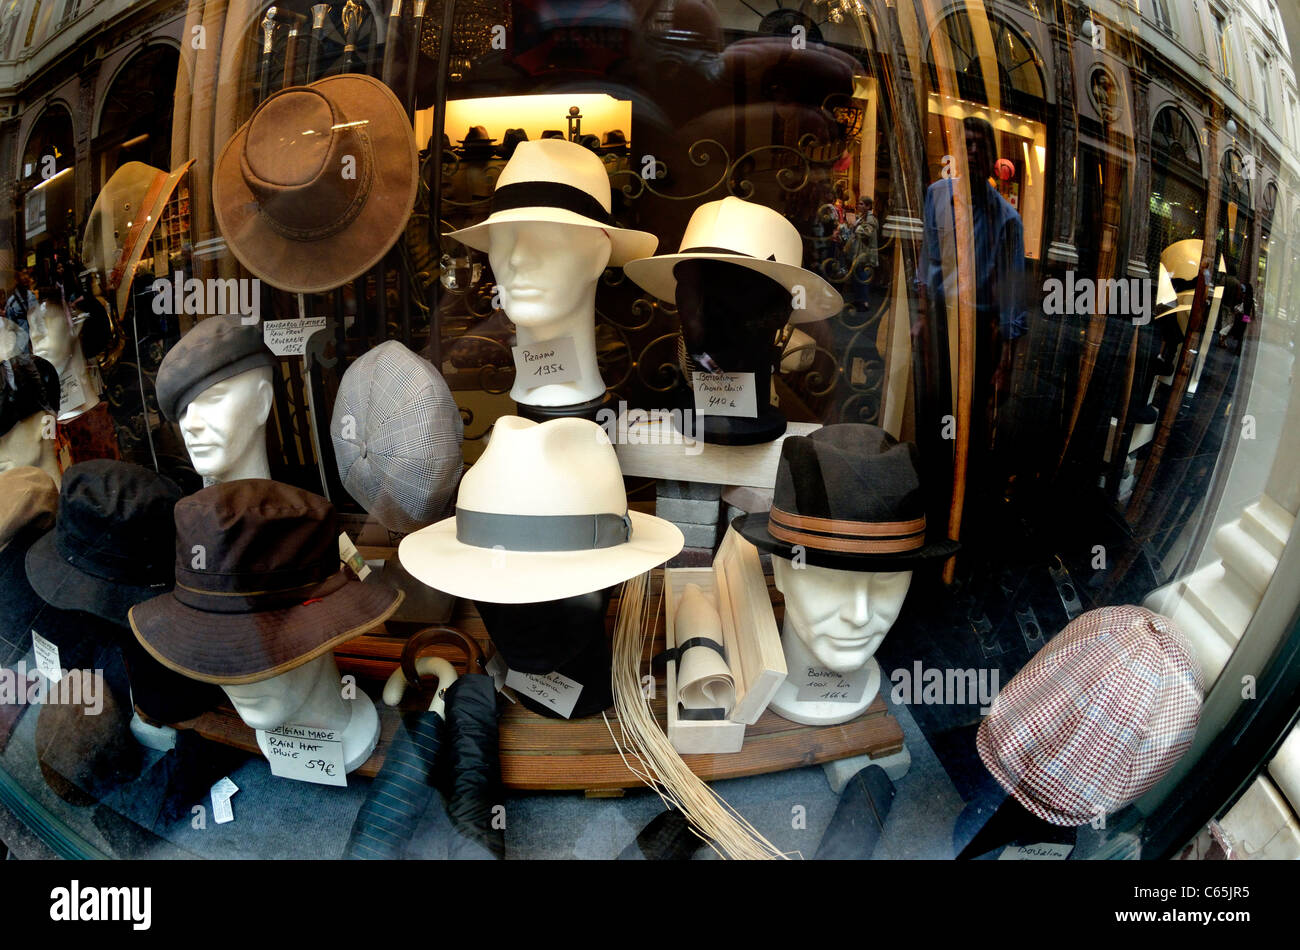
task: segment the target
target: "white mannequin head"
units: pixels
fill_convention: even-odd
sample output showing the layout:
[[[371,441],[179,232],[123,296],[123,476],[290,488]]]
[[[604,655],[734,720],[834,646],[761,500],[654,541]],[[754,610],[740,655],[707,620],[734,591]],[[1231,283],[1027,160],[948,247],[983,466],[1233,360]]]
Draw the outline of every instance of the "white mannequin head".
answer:
[[[274,730],[288,723],[339,729],[346,726],[349,716],[348,707],[342,699],[339,674],[332,653],[327,653],[287,672],[254,683],[222,686],[237,711],[248,727],[263,730]]]
[[[0,360],[5,360],[26,351],[29,345],[29,335],[16,323],[0,315]]]
[[[794,633],[816,660],[829,670],[846,673],[862,668],[871,658],[898,617],[911,581],[912,571],[882,572],[859,572],[808,565],[796,566],[788,559],[774,556],[772,560],[776,587],[783,593],[785,602],[785,631]]]
[[[33,353],[51,363],[61,375],[66,372],[73,357],[79,353],[79,342],[69,326],[65,310],[61,304],[53,301],[43,301],[29,314],[29,323]]]
[[[557,334],[547,332],[550,325],[563,323],[576,315],[594,324],[594,297],[597,280],[608,264],[612,249],[608,235],[600,229],[554,222],[515,222],[494,224],[489,235],[489,260],[502,294],[503,306],[509,318],[520,328],[528,328],[539,339],[546,339]]]
[[[196,396],[185,409],[179,421],[186,448],[197,473],[204,477],[206,483],[219,483],[244,478],[270,478],[266,449],[265,428],[273,401],[270,367],[255,367],[211,385]]]
[[[61,480],[56,458],[55,416],[48,412],[37,412],[20,421],[7,433],[0,437],[0,471],[27,466],[34,466],[48,472],[57,484]]]

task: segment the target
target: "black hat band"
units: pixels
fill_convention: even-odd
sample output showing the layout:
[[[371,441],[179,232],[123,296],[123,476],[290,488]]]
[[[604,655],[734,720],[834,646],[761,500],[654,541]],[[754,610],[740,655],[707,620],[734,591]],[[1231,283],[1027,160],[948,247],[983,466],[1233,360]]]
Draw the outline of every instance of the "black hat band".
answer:
[[[492,196],[492,213],[515,209],[548,207],[569,211],[603,224],[613,226],[612,216],[593,195],[579,188],[562,182],[540,181],[526,181],[497,187]]]

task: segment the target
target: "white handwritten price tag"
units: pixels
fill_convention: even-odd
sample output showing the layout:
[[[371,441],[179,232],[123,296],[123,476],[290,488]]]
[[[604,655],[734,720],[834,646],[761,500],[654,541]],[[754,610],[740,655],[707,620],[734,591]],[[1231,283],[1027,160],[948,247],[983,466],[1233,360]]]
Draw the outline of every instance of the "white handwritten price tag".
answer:
[[[865,667],[847,674],[842,674],[821,668],[807,667],[802,670],[797,680],[797,702],[857,703],[861,700],[871,673],[871,663]]]
[[[579,378],[578,362],[576,345],[572,337],[562,337],[542,342],[511,347],[517,374],[516,379],[526,390],[545,385],[572,382]]]
[[[265,343],[272,353],[278,356],[301,356],[305,354],[307,341],[315,333],[325,328],[327,320],[324,316],[312,318],[263,321]]]
[[[336,786],[347,786],[340,731],[293,725],[285,725],[274,731],[258,730],[259,743],[266,753],[273,775],[303,781]]]
[[[1073,846],[1066,844],[1045,842],[1023,846],[1007,846],[999,856],[999,860],[1065,860],[1073,850]]]
[[[84,390],[77,373],[69,371],[60,375],[59,379],[60,387],[60,400],[59,413],[65,413],[78,408],[87,401]]]
[[[229,822],[234,820],[233,808],[231,802],[232,795],[239,790],[229,777],[224,777],[211,787],[211,797],[215,822],[219,824]]]
[[[63,674],[57,645],[39,635],[36,631],[31,630],[37,669],[52,682],[58,683],[62,678]]]
[[[521,696],[525,696],[549,707],[566,719],[570,717],[583,687],[577,681],[556,672],[543,675],[523,673],[511,669],[506,676],[506,685],[517,691]]]
[[[513,703],[517,703],[512,691],[506,691],[506,681],[510,670],[502,657],[499,653],[494,655],[485,665],[486,672],[493,677],[495,689]]]
[[[727,416],[747,418],[757,418],[757,402],[754,373],[726,373],[714,374],[696,371],[693,375],[694,403],[697,415]]]

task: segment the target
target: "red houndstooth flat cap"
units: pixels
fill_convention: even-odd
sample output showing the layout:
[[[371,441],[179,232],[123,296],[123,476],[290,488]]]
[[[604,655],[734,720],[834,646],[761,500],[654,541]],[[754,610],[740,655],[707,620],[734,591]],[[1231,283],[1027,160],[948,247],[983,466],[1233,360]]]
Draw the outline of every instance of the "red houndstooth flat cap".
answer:
[[[1167,618],[1135,605],[1099,608],[1080,615],[1042,649],[1001,691],[977,734],[977,747],[983,762],[1000,784],[1029,812],[1055,825],[1078,826],[1119,810],[1155,785],[1174,765],[1190,745],[1199,720],[1204,689],[1202,672],[1181,631]]]

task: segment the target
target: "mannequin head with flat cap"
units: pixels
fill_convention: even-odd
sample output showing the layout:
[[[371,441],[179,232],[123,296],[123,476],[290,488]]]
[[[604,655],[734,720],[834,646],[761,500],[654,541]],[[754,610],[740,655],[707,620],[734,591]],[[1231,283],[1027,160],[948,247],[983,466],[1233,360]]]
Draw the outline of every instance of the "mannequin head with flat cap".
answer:
[[[42,358],[29,355],[19,355],[0,363],[0,471],[31,466],[39,468],[59,484],[62,477],[57,460],[57,431],[56,418],[60,389],[57,373],[52,365]]]

